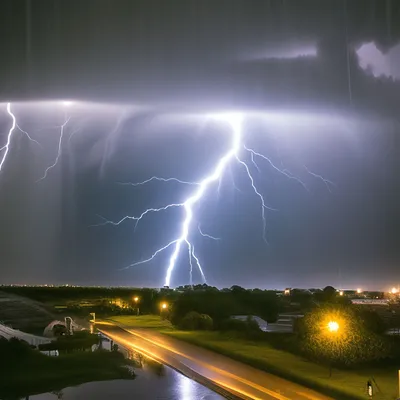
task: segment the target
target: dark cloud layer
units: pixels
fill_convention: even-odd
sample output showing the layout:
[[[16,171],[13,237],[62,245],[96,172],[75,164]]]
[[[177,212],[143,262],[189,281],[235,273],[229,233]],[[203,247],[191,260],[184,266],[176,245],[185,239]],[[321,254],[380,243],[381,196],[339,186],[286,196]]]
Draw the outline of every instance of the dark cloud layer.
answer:
[[[117,219],[128,213],[137,215],[147,206],[156,206],[183,198],[189,188],[157,184],[141,190],[117,186],[118,181],[140,181],[157,174],[195,180],[207,173],[227,143],[224,129],[185,119],[170,119],[166,114],[231,109],[280,111],[294,108],[307,114],[318,112],[330,117],[318,124],[303,125],[296,120],[288,126],[250,122],[246,125],[246,141],[299,173],[310,184],[310,194],[264,166],[259,185],[279,212],[268,214],[269,247],[261,241],[259,204],[254,196],[235,192],[228,171],[223,186],[224,202],[213,193],[197,215],[205,230],[224,238],[218,243],[196,240],[198,252],[204,259],[205,271],[211,282],[220,286],[235,284],[268,287],[279,286],[350,285],[389,286],[400,258],[397,239],[399,188],[399,132],[400,82],[380,75],[357,57],[358,48],[371,41],[385,58],[400,41],[400,3],[396,1],[297,1],[121,1],[10,1],[1,3],[3,33],[0,37],[0,98],[4,101],[68,98],[104,104],[88,107],[77,103],[70,112],[75,113],[67,136],[76,128],[82,127],[64,146],[60,163],[45,182],[34,183],[54,156],[58,129],[42,129],[60,124],[64,117],[56,104],[45,109],[19,105],[15,108],[22,125],[44,144],[43,150],[19,135],[13,146],[13,155],[0,178],[0,227],[2,276],[5,282],[52,282],[162,285],[167,257],[143,268],[120,273],[120,267],[149,255],[174,232],[179,211],[144,220],[135,236],[129,224],[116,228],[88,228],[100,214]],[[331,194],[321,182],[304,174],[303,163],[337,183],[337,188]],[[241,170],[233,165],[232,170],[236,185],[246,192],[249,186]],[[186,260],[182,260],[173,283],[186,283],[188,278]],[[5,113],[0,116],[0,132],[7,132],[9,121]],[[127,112],[116,104],[131,104]],[[120,119],[120,128],[110,135]]]

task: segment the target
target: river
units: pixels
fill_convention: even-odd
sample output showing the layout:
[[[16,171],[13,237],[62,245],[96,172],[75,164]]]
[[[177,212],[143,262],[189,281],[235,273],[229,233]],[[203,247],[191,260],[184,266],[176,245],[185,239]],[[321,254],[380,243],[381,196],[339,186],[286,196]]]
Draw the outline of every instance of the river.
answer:
[[[47,393],[38,395],[30,396],[30,400],[53,400],[57,399],[70,400],[86,400],[90,399],[103,400],[115,399],[116,400],[130,400],[134,399],[143,400],[219,400],[223,399],[223,397],[207,388],[188,378],[168,367],[164,367],[164,373],[159,376],[152,370],[145,367],[142,369],[136,369],[137,377],[135,380],[119,380],[87,383],[79,386],[66,388],[62,390],[62,398],[54,393]]]
[[[130,400],[134,399],[143,400],[221,400],[225,398],[206,387],[168,367],[157,363],[151,362],[139,353],[132,351],[127,352],[124,348],[120,347],[120,351],[124,353],[127,357],[139,360],[140,368],[135,368],[135,372],[137,376],[135,380],[116,380],[110,381],[92,382],[73,387],[68,387],[57,393],[47,393],[30,396],[28,400],[53,400],[57,399],[70,400],[86,400],[90,399],[103,400],[113,399],[118,400]],[[103,343],[103,348],[110,349],[110,343]]]

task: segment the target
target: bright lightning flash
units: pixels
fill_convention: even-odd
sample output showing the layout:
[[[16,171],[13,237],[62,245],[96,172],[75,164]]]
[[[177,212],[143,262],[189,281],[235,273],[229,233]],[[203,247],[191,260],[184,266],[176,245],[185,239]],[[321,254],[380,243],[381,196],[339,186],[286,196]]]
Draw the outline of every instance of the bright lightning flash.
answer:
[[[56,157],[53,163],[45,169],[43,176],[39,179],[38,178],[37,182],[44,180],[47,176],[49,171],[54,168],[57,164],[61,155],[62,149],[63,138],[65,129],[71,117],[67,117],[65,121],[60,127],[60,134],[58,142],[58,149]],[[64,105],[66,105],[65,103],[64,101]]]
[[[16,119],[14,114],[12,113],[11,108],[11,103],[7,103],[7,111],[10,116],[11,116],[12,120],[12,124],[11,126],[8,134],[6,143],[0,150],[5,150],[2,158],[0,162],[0,172],[2,169],[5,161],[6,161],[10,146],[12,136],[16,127]]]
[[[29,133],[22,129],[17,123],[16,117],[14,113],[12,112],[11,107],[11,103],[7,103],[7,113],[11,116],[12,122],[10,129],[7,136],[6,144],[2,147],[0,148],[0,152],[4,150],[3,156],[1,157],[0,166],[0,171],[1,171],[9,153],[12,138],[16,129],[16,128],[20,131],[26,135],[29,140],[41,146],[39,142],[38,142],[29,135]]]
[[[150,208],[146,210],[139,216],[126,216],[118,221],[111,221],[101,217],[105,221],[97,225],[105,225],[107,224],[118,225],[127,220],[132,220],[136,221],[136,225],[143,217],[149,213],[164,211],[170,208],[177,207],[182,207],[184,210],[184,218],[180,230],[179,236],[154,252],[149,258],[132,264],[124,268],[125,269],[152,261],[156,256],[168,248],[173,247],[173,251],[168,263],[165,279],[165,285],[170,287],[171,276],[176,264],[183,245],[187,246],[189,256],[190,274],[190,282],[192,285],[192,273],[193,267],[192,261],[194,260],[205,283],[206,281],[200,261],[194,251],[194,246],[190,239],[190,234],[193,223],[194,207],[202,200],[210,186],[217,182],[220,182],[226,167],[233,161],[235,161],[244,168],[254,193],[259,198],[261,207],[261,213],[263,221],[263,237],[266,242],[266,221],[265,210],[276,210],[268,206],[263,196],[257,187],[253,176],[251,170],[248,165],[240,156],[240,151],[243,150],[249,152],[251,161],[258,172],[260,172],[260,168],[255,161],[255,156],[264,159],[275,171],[296,182],[308,190],[305,184],[299,179],[286,170],[280,169],[267,157],[245,146],[242,142],[242,123],[243,117],[239,114],[224,114],[212,118],[217,119],[229,124],[232,130],[232,137],[231,144],[226,153],[221,156],[213,171],[199,182],[191,182],[183,181],[177,178],[164,178],[154,176],[142,182],[136,183],[124,183],[133,186],[140,186],[155,181],[167,182],[174,181],[183,184],[194,185],[198,186],[183,203],[169,204],[163,207],[157,208]],[[197,225],[198,230],[201,235],[208,238],[218,240],[217,238],[202,232],[199,225]],[[308,173],[323,180],[326,185],[332,182],[325,180],[320,176],[313,173],[307,169]]]

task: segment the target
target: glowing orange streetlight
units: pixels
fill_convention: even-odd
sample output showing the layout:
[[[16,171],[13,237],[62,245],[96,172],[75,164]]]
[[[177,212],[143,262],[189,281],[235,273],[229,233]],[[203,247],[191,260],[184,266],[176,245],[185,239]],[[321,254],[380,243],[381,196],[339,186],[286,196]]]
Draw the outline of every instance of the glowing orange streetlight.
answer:
[[[139,315],[139,309],[138,305],[139,301],[140,300],[138,296],[135,296],[133,299],[135,303],[137,310],[137,315]]]
[[[162,310],[166,310],[168,307],[167,303],[162,303],[161,306]]]
[[[327,325],[329,331],[334,333],[335,331],[336,333],[339,329],[339,323],[335,321],[330,321]]]
[[[328,322],[327,327],[328,330],[331,334],[336,336],[336,335],[339,330],[340,326],[338,322],[334,320],[332,320]],[[329,377],[333,376],[332,375],[332,364],[330,361],[329,368]]]

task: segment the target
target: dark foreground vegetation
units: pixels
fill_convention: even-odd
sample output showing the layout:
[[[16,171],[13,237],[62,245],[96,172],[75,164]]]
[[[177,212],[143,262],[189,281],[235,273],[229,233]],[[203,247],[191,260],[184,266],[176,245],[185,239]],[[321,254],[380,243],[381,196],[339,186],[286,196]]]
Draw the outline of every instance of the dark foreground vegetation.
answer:
[[[177,290],[130,289],[126,288],[16,287],[6,288],[2,290],[25,296],[74,316],[88,317],[90,312],[96,312],[96,318],[110,318],[125,325],[151,328],[172,336],[210,349],[262,369],[314,388],[337,398],[365,398],[366,382],[370,379],[374,385],[374,398],[379,399],[395,399],[397,370],[400,366],[400,346],[399,337],[386,335],[387,329],[400,326],[398,320],[399,296],[391,296],[389,305],[376,309],[372,307],[351,304],[351,298],[361,298],[382,299],[385,295],[381,293],[358,294],[354,292],[341,293],[329,286],[322,290],[293,290],[282,292],[255,289],[247,290],[238,286],[220,290],[203,284],[192,287],[182,287]],[[275,333],[263,332],[252,316],[260,317],[269,323],[274,323],[282,313],[297,315],[292,333]],[[67,349],[61,339],[50,346]],[[242,315],[242,320],[231,318]]]
[[[1,356],[0,371],[1,378],[0,383],[0,399],[15,399],[29,395],[58,390],[67,387],[93,381],[117,379],[133,379],[134,375],[131,369],[127,368],[127,362],[122,354],[118,352],[97,351],[93,352],[85,352],[77,351],[61,354],[57,357],[47,356],[32,348],[24,342],[14,339],[9,340],[0,339],[0,352]]]

